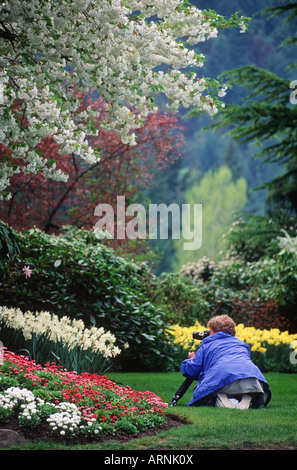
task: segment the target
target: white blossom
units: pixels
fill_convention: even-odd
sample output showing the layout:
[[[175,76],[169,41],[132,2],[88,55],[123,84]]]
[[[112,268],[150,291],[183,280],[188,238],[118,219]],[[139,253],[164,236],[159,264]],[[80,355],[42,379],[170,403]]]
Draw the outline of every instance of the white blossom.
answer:
[[[56,410],[46,419],[52,431],[62,435],[74,435],[78,432],[90,434],[98,434],[102,429],[96,422],[96,418],[91,418],[86,421],[81,412],[75,404],[67,402],[62,402],[58,404],[51,403],[51,406]],[[11,387],[0,393],[0,409],[8,410],[10,412],[17,411],[20,423],[27,424],[31,422],[34,415],[40,418],[40,407],[46,403],[43,399],[35,398],[34,394],[29,390],[25,388],[15,387]]]
[[[193,67],[200,68],[204,61],[203,55],[195,54],[189,47],[218,35],[219,16],[213,17],[181,0],[86,0],[58,0],[54,2],[41,0],[9,0],[1,3],[0,48],[0,142],[11,149],[13,157],[24,159],[23,171],[35,173],[41,170],[47,178],[64,180],[68,177],[53,167],[49,168],[46,159],[32,152],[42,138],[52,136],[61,147],[61,153],[74,153],[92,164],[98,158],[88,144],[86,136],[95,132],[91,125],[85,125],[84,133],[80,132],[79,116],[75,114],[78,104],[74,91],[87,93],[95,89],[104,101],[109,104],[105,123],[106,129],[114,129],[121,137],[124,143],[136,144],[135,131],[142,123],[141,118],[157,110],[153,98],[162,92],[169,101],[169,107],[174,113],[181,107],[195,107],[212,115],[220,108],[220,102],[212,93],[212,83],[207,79],[203,87],[198,77],[181,71]],[[4,162],[0,168],[0,193],[9,188],[10,179],[20,168],[16,165],[6,166]],[[247,20],[241,17],[230,22],[245,31]],[[169,69],[165,72],[159,70],[165,65]],[[131,113],[131,108],[138,112]]]
[[[78,345],[83,350],[91,349],[93,352],[101,354],[106,358],[110,358],[115,357],[121,353],[121,350],[115,345],[116,339],[114,335],[107,331],[102,327],[96,327],[86,328],[82,320],[72,320],[68,317],[64,316],[60,319],[57,315],[53,315],[48,312],[41,311],[35,314],[27,310],[24,314],[19,308],[9,308],[0,306],[0,320],[5,321],[8,326],[17,330],[21,329],[25,339],[31,339],[33,334],[38,336],[45,335],[52,341],[56,343],[62,341],[67,344],[70,350]]]

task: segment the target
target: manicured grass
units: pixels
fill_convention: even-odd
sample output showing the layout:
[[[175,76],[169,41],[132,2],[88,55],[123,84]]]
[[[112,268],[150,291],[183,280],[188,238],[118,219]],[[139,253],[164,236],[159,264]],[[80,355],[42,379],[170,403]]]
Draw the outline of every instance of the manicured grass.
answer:
[[[269,383],[272,391],[272,400],[266,408],[255,410],[233,410],[205,407],[195,408],[186,406],[192,395],[194,383],[175,407],[170,407],[168,411],[176,413],[189,419],[192,424],[174,428],[167,432],[146,440],[146,446],[156,445],[174,449],[201,448],[223,448],[266,447],[270,448],[287,445],[294,446],[297,450],[297,374],[266,373],[265,376]],[[167,374],[109,374],[113,380],[125,382],[135,389],[143,390],[147,388],[157,394],[170,405],[172,397],[184,379],[177,373],[169,373]]]
[[[204,407],[199,408],[187,407],[186,403],[190,400],[194,383],[175,408],[170,406],[172,397],[181,384],[183,379],[180,373],[109,373],[107,377],[124,385],[128,385],[135,390],[142,391],[150,390],[158,395],[169,404],[167,413],[173,413],[188,419],[190,423],[175,427],[166,431],[162,431],[153,436],[134,438],[127,442],[119,442],[111,441],[79,447],[88,450],[143,450],[162,449],[181,450],[204,449],[254,449],[263,448],[267,449],[290,448],[297,449],[297,374],[273,373],[265,374],[272,391],[272,399],[267,408],[255,410],[235,410]],[[37,449],[55,449],[56,445],[48,443],[39,443]],[[28,448],[37,448],[36,443],[28,446]],[[66,447],[59,445],[60,449]]]

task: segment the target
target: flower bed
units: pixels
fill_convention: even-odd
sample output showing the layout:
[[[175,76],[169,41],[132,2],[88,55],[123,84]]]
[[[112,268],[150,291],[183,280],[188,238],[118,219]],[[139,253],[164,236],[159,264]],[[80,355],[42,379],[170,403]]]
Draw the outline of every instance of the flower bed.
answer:
[[[254,362],[265,371],[297,372],[297,334],[291,334],[287,331],[282,332],[278,329],[274,328],[270,329],[258,329],[254,327],[246,327],[242,324],[236,325],[236,336],[250,346],[251,352],[251,356]],[[178,325],[172,325],[169,330],[174,337],[174,342],[179,345],[185,350],[196,349],[199,347],[199,343],[193,339],[193,331],[203,332],[206,327],[197,322],[191,327],[182,327]]]
[[[25,429],[38,429],[41,425],[47,427],[47,431],[51,431],[53,437],[73,439],[78,436],[99,439],[107,435],[115,435],[119,430],[132,435],[148,429],[161,426],[165,423],[165,415],[164,410],[168,405],[152,392],[137,392],[128,387],[121,387],[106,377],[88,373],[77,374],[66,370],[53,364],[47,364],[44,368],[23,356],[19,356],[4,349],[3,354],[3,363],[0,367],[0,425],[7,423],[17,416],[19,426]]]
[[[31,359],[35,360],[38,364],[45,364],[53,359],[66,369],[71,370],[104,373],[109,367],[110,359],[115,357],[122,352],[115,344],[116,340],[115,336],[101,328],[92,327],[87,329],[82,320],[71,319],[65,315],[60,319],[55,315],[46,311],[34,312],[27,311],[23,313],[19,308],[8,308],[0,305],[0,324],[1,340],[11,350],[14,345],[14,351],[22,349],[28,351]]]

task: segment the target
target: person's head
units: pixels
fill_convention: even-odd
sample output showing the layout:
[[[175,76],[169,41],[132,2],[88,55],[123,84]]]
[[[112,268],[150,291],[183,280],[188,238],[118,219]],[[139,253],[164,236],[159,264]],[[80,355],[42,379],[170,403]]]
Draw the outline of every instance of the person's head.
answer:
[[[235,336],[235,334],[236,330],[234,321],[227,315],[218,315],[220,316],[215,316],[210,319],[207,325],[211,332],[211,334],[221,331],[228,333],[233,336]]]

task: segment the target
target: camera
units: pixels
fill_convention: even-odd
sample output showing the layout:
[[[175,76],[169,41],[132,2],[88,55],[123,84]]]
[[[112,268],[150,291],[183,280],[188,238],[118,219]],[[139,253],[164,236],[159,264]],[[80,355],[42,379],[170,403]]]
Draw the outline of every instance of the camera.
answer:
[[[202,340],[210,335],[210,330],[205,330],[204,332],[200,332],[196,331],[193,332],[193,339],[200,340]]]

